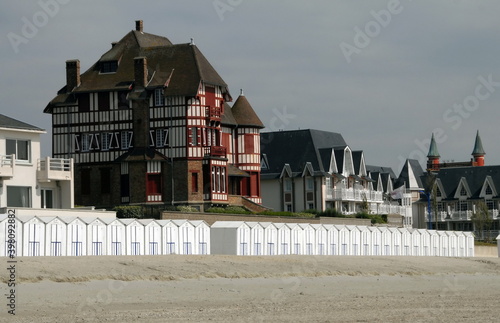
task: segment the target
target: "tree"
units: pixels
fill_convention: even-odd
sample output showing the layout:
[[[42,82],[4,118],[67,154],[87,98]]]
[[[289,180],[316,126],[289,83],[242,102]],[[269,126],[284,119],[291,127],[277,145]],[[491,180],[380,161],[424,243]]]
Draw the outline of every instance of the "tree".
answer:
[[[488,208],[485,202],[481,200],[476,204],[476,208],[475,212],[472,216],[471,219],[474,225],[474,230],[480,234],[481,240],[485,240],[484,233],[486,231],[488,231],[488,235],[487,240],[490,240],[489,231],[494,220],[490,217]]]

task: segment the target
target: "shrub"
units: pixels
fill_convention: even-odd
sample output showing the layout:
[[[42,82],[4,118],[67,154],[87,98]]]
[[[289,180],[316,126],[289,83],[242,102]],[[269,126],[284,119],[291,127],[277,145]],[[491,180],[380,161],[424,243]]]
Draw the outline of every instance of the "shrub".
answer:
[[[113,211],[116,211],[117,215],[117,218],[143,218],[145,213],[143,207],[141,206],[117,206],[113,208]]]
[[[200,211],[196,208],[191,206],[177,206],[177,211],[184,212],[198,212]]]

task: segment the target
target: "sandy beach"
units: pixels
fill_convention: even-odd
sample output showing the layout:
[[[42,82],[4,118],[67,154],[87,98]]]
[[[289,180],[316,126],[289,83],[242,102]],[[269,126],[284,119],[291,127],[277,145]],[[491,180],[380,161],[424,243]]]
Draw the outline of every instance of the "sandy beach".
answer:
[[[0,322],[251,322],[491,322],[498,322],[500,313],[500,258],[380,257],[312,256],[247,257],[213,256],[196,256],[50,257],[16,258],[16,316],[9,315],[7,306],[3,305],[0,314]],[[8,271],[6,258],[0,274],[3,294],[7,292]],[[6,295],[2,304],[7,304]]]

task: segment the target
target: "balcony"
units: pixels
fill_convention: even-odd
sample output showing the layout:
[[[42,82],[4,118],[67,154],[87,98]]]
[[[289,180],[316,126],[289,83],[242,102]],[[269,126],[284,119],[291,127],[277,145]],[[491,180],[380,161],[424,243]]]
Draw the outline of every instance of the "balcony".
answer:
[[[329,200],[352,201],[357,201],[361,202],[365,199],[369,202],[383,202],[383,193],[378,191],[373,191],[361,189],[337,189],[327,189],[326,195],[326,199]]]
[[[226,156],[226,147],[222,146],[207,146],[209,147],[204,147],[204,156],[207,157],[221,157],[225,158]]]
[[[14,154],[12,155],[0,155],[0,178],[12,178],[14,175],[15,160],[15,156]]]
[[[223,108],[217,107],[206,106],[206,115],[208,120],[211,121],[221,121],[222,109]]]
[[[43,182],[49,182],[53,180],[58,181],[69,181],[73,180],[73,159],[56,159],[47,157],[44,159],[39,159],[37,167],[37,177],[38,181]]]

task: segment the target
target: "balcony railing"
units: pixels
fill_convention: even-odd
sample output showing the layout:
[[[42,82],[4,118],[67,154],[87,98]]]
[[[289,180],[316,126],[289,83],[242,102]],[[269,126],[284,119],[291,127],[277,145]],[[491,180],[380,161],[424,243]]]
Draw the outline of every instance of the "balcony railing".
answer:
[[[327,200],[360,201],[360,202],[365,199],[369,202],[379,202],[383,201],[383,193],[378,191],[362,190],[349,188],[351,189],[327,189],[326,196]]]
[[[445,211],[438,211],[437,217],[437,221],[442,221],[440,222],[449,221],[455,221],[459,220],[470,221],[473,215],[474,214],[472,210],[467,210],[463,211],[454,211],[449,213]],[[494,220],[498,219],[499,215],[499,209],[492,209],[494,210],[489,210],[489,214],[490,218]],[[436,218],[433,212],[431,212],[431,221],[436,221]],[[428,220],[428,213],[426,209],[425,214],[427,222]]]
[[[211,121],[219,121],[221,120],[222,110],[220,107],[216,107],[206,106],[206,113],[207,119],[209,119]]]
[[[225,157],[226,155],[226,147],[222,146],[210,146],[208,147],[204,147],[204,154],[205,156],[220,157]]]
[[[73,180],[73,159],[63,159],[46,157],[45,159],[39,159],[37,169],[37,179],[42,182],[46,181],[57,180]]]
[[[14,176],[15,159],[15,155],[13,154],[11,155],[0,155],[0,178],[4,177],[9,178]]]

